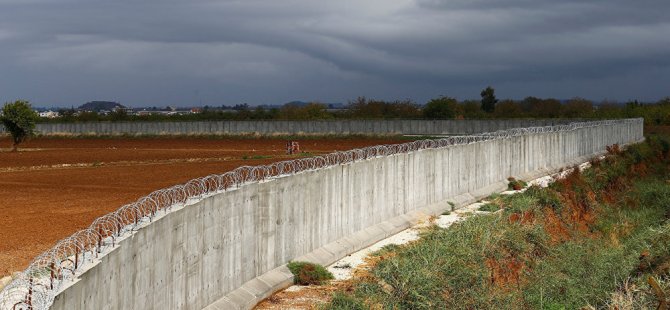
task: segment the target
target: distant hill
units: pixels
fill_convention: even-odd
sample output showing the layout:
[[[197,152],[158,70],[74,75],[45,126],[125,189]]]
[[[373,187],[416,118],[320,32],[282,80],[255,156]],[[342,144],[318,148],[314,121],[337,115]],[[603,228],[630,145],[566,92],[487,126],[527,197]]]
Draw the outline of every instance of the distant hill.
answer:
[[[116,108],[126,108],[126,107],[116,102],[106,101],[91,101],[82,105],[78,108],[79,110],[92,111],[98,112],[103,110],[110,111],[114,110]]]

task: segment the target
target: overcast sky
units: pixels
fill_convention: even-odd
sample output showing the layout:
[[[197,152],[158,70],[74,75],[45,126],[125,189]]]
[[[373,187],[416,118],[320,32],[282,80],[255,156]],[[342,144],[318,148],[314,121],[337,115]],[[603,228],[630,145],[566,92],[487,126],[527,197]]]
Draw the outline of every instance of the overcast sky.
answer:
[[[670,94],[670,0],[626,0],[557,1],[537,0],[251,0],[229,1],[194,0],[0,0],[0,102],[23,98],[41,106],[77,106],[89,100],[114,100],[130,106],[139,106],[249,104],[278,104],[293,100],[318,100],[322,102],[345,102],[360,96],[382,99],[413,99],[420,103],[441,94],[461,99],[478,98],[481,88],[491,84],[502,98],[522,98],[526,96],[626,100],[630,99],[657,100]]]

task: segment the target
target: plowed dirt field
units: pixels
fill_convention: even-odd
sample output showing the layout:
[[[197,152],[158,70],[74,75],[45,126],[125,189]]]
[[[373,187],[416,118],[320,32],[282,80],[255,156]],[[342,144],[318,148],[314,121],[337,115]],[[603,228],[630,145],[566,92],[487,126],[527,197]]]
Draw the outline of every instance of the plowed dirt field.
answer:
[[[0,277],[25,268],[35,256],[48,249],[59,240],[87,226],[96,218],[135,200],[157,189],[183,183],[197,177],[229,171],[243,165],[257,165],[299,157],[320,154],[372,145],[408,142],[397,138],[376,138],[308,139],[298,141],[305,155],[285,155],[285,141],[280,139],[241,139],[173,138],[119,138],[97,139],[53,138],[36,139],[23,144],[18,152],[9,152],[10,139],[0,137]]]

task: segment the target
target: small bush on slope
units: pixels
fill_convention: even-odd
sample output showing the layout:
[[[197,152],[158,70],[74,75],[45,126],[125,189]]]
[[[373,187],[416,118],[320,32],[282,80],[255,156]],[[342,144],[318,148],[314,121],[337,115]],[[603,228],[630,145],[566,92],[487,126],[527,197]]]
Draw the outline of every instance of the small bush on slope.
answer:
[[[322,266],[313,263],[296,261],[297,262],[289,262],[287,266],[294,276],[294,283],[301,285],[320,285],[326,282],[326,281],[334,278],[332,274],[326,269]]]

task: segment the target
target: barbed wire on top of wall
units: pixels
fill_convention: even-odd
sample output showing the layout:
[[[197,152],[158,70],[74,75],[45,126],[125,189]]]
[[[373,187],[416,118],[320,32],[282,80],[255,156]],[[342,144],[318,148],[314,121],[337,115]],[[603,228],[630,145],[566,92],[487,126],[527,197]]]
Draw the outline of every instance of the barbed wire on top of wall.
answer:
[[[539,127],[519,128],[465,136],[458,136],[429,140],[421,140],[400,144],[373,146],[306,158],[293,159],[260,166],[244,166],[219,175],[211,175],[191,180],[183,184],[157,190],[113,212],[97,218],[89,227],[61,240],[57,244],[34,259],[26,270],[22,272],[0,292],[0,309],[48,309],[53,303],[56,296],[65,285],[87,270],[86,266],[107,253],[118,244],[119,240],[128,236],[161,215],[210,195],[234,189],[246,184],[355,162],[374,158],[412,152],[427,149],[434,149],[526,135],[570,131],[583,128],[631,123],[637,123],[641,128],[643,119],[624,119],[574,123],[562,125]]]

